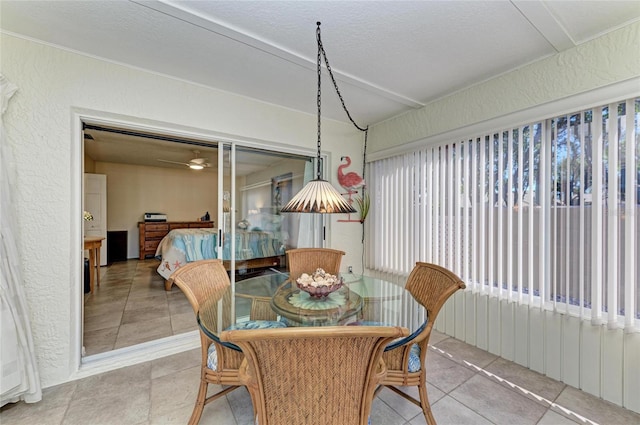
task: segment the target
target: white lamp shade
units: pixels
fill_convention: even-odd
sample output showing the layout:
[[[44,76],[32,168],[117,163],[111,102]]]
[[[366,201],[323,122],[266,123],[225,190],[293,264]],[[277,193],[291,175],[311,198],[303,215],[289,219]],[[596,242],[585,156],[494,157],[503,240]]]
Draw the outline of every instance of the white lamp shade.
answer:
[[[328,181],[320,179],[315,179],[306,184],[281,210],[281,212],[310,213],[355,213],[356,211]]]

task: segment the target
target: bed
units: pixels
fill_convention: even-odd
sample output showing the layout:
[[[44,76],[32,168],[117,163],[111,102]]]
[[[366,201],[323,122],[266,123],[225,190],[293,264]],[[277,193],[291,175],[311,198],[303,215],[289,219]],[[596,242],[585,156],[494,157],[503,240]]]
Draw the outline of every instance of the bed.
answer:
[[[162,239],[156,251],[155,257],[161,260],[157,269],[158,273],[165,279],[165,290],[171,290],[171,284],[168,279],[172,273],[186,263],[206,259],[213,259],[218,258],[217,248],[218,242],[218,228],[193,228],[189,229],[173,229]],[[274,233],[254,230],[250,231],[243,231],[237,230],[235,236],[236,241],[235,250],[236,270],[244,270],[278,266],[284,262],[285,249],[283,243]],[[223,239],[222,259],[226,268],[230,270],[231,248],[231,237]]]

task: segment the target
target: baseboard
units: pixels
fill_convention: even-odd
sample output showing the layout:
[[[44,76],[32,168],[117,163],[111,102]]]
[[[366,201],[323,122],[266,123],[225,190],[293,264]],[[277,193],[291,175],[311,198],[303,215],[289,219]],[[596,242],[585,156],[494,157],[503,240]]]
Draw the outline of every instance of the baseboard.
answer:
[[[84,357],[78,370],[70,376],[69,381],[75,380],[121,368],[172,355],[200,347],[199,331],[195,330],[190,332],[155,340],[132,346]]]

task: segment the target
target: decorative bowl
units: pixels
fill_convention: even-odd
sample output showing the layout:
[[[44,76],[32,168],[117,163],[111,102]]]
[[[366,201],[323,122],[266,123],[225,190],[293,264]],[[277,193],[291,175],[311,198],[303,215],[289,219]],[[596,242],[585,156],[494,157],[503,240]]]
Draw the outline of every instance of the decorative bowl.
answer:
[[[342,287],[344,282],[342,278],[326,273],[321,269],[317,269],[313,275],[304,274],[296,280],[296,284],[300,290],[307,292],[311,297],[321,299],[326,297]]]
[[[341,279],[338,283],[328,286],[320,286],[316,287],[310,286],[304,286],[298,283],[297,284],[298,288],[308,293],[311,297],[316,298],[324,298],[339,289],[343,286],[343,282]]]

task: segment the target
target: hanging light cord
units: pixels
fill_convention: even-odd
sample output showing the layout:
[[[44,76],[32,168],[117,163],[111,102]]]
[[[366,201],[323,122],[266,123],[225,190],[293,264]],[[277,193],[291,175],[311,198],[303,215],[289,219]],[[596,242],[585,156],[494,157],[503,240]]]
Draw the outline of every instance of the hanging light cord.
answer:
[[[316,35],[318,48],[317,53],[317,162],[316,160],[317,168],[317,174],[316,176],[319,181],[321,178],[321,145],[321,54],[322,46],[320,38],[320,22],[317,22],[317,30]]]
[[[317,30],[316,30],[318,50],[317,61],[318,87],[317,103],[318,107],[318,157],[317,162],[318,166],[317,175],[319,180],[320,176],[320,127],[321,105],[321,55],[324,59],[325,65],[344,110],[351,123],[359,130],[364,132],[364,141],[362,175],[363,179],[365,177],[366,167],[366,159],[368,132],[369,127],[361,127],[355,122],[347,108],[334,76],[321,40],[321,33],[320,28],[321,22],[317,22]],[[362,186],[362,198],[364,201],[366,186]],[[364,225],[362,228],[362,241],[364,244],[365,232]]]
[[[317,30],[316,30],[318,49],[317,60],[318,88],[317,100],[318,112],[318,164],[320,160],[320,132],[321,98],[321,55],[324,60],[325,65],[344,110],[351,123],[359,130],[365,133],[363,160],[363,178],[365,174],[367,140],[369,127],[362,128],[355,122],[347,108],[334,76],[321,40],[320,22],[317,22]],[[320,165],[318,165],[318,171],[317,173],[319,179],[320,177]]]

